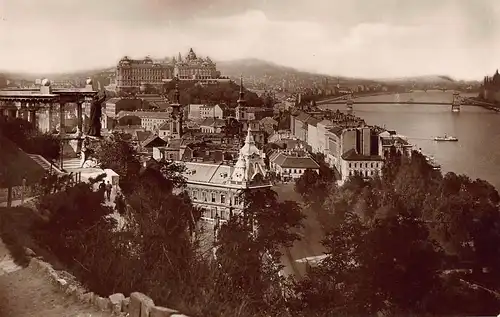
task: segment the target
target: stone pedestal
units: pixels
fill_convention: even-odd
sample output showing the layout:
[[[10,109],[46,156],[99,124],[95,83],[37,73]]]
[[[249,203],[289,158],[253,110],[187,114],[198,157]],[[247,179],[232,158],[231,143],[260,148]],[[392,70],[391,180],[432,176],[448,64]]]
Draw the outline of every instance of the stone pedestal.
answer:
[[[65,103],[61,102],[60,101],[59,108],[59,133],[60,135],[64,135],[65,133]]]
[[[50,104],[47,110],[47,114],[48,132],[51,133],[52,133],[54,129],[53,124],[53,106],[54,105]]]
[[[29,110],[29,116],[28,118],[29,122],[30,122],[35,125],[36,128],[37,124],[36,115],[36,110]]]
[[[83,125],[83,117],[82,104],[83,103],[79,102],[77,104],[77,135],[80,136],[82,135]]]

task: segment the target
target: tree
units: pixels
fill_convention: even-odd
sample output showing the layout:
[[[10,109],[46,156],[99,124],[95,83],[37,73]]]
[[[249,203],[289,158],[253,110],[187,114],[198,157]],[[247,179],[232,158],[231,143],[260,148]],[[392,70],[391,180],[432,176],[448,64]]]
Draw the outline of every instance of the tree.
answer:
[[[298,308],[303,311],[314,310],[318,303],[328,303],[325,312],[332,311],[349,315],[371,315],[384,311],[391,313],[425,313],[427,296],[439,287],[438,271],[442,259],[438,247],[430,240],[425,225],[411,216],[402,214],[377,220],[374,225],[368,227],[363,225],[358,216],[351,212],[347,212],[342,222],[329,233],[323,242],[329,256],[320,263],[318,268],[313,268],[304,283],[298,283],[299,298],[304,304]],[[425,266],[420,262],[425,258]]]
[[[295,182],[295,191],[303,197],[306,202],[314,204],[322,202],[326,194],[328,187],[327,182],[320,176],[318,172],[310,169],[306,169],[304,173]]]
[[[92,190],[93,183],[79,183],[71,187],[66,187],[64,191],[60,191],[53,194],[42,196],[37,203],[37,207],[40,212],[49,216],[48,221],[37,224],[35,230],[37,238],[57,255],[65,262],[74,266],[74,260],[79,258],[81,244],[86,240],[90,230],[95,229],[106,231],[112,229],[115,224],[114,220],[106,217],[112,212],[111,208],[104,205],[104,196],[100,193]]]
[[[319,164],[319,174],[324,181],[328,183],[335,181],[337,178],[335,173],[335,169],[330,167],[326,162],[325,159],[325,155],[322,153],[317,152],[313,156],[314,160]]]
[[[122,179],[120,180],[120,184],[123,190],[127,192],[130,187],[130,182],[138,175],[140,168],[140,163],[137,157],[137,154],[130,144],[127,140],[127,136],[123,134],[115,132],[110,138],[102,140],[96,149],[94,154],[102,169],[108,168],[119,174]]]
[[[278,264],[282,255],[281,248],[290,246],[299,236],[294,232],[300,227],[303,216],[298,205],[292,201],[278,202],[276,193],[270,189],[254,189],[245,191],[242,195],[245,205],[242,213],[234,216],[225,224],[221,228],[217,248],[217,261],[220,266],[223,278],[231,293],[227,295],[248,302],[248,308],[256,314],[266,314],[279,315],[285,312],[285,301],[282,291],[284,280],[277,275],[282,267]]]
[[[311,268],[305,279],[295,284],[296,298],[291,304],[294,311],[299,312],[303,315],[329,316],[333,313],[337,315],[351,315],[358,314],[362,310],[356,306],[364,303],[356,303],[356,293],[359,286],[356,282],[363,245],[363,240],[367,230],[361,223],[357,215],[349,212],[344,215],[344,219],[325,237],[323,243],[327,248],[328,257],[321,261],[319,266]]]

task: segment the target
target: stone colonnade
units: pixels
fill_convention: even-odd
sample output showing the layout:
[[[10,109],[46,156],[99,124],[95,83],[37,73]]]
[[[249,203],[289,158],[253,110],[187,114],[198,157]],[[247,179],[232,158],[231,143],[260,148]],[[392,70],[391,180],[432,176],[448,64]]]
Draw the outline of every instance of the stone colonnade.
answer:
[[[54,107],[57,103],[59,111],[59,134],[66,134],[64,129],[65,125],[66,106],[67,102],[61,101],[50,101],[28,100],[13,100],[11,101],[0,101],[3,105],[0,105],[0,115],[15,118],[21,118],[27,120],[32,123],[38,128],[47,132],[51,132],[54,130],[53,123]],[[77,135],[82,135],[83,131],[83,108],[82,110],[83,102],[81,101],[76,102],[77,114]],[[40,126],[37,117],[37,111],[45,111],[47,118],[47,125],[44,129]]]

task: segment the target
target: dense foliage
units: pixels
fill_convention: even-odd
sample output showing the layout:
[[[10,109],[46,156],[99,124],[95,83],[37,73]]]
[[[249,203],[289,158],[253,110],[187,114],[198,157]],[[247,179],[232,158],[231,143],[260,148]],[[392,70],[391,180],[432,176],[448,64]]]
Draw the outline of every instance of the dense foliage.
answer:
[[[102,169],[110,169],[116,172],[120,177],[120,183],[123,190],[128,192],[132,187],[132,183],[137,177],[141,167],[137,153],[128,140],[129,136],[127,134],[115,132],[108,138],[101,140],[93,151],[93,156],[97,159]]]
[[[429,165],[421,154],[414,152],[411,158],[403,157],[393,149],[387,157],[382,177],[366,181],[357,176],[351,178],[340,188],[331,187],[328,194],[316,211],[323,216],[323,225],[326,236],[323,243],[330,255],[316,267],[311,268],[307,278],[296,285],[297,296],[294,309],[300,313],[318,316],[330,316],[332,312],[349,315],[368,315],[383,311],[390,314],[437,314],[442,315],[471,314],[480,315],[496,313],[500,307],[500,300],[491,294],[499,288],[498,282],[500,250],[499,238],[500,228],[499,195],[493,186],[482,180],[471,181],[467,176],[448,173],[443,176]],[[318,183],[319,176],[309,172],[297,181],[296,189],[307,199],[316,199],[315,192],[309,188]],[[470,283],[481,285],[472,287]]]
[[[248,202],[243,215],[233,217],[229,223],[222,225],[215,259],[212,252],[206,253],[202,247],[206,234],[199,230],[201,212],[193,206],[184,189],[183,167],[173,163],[157,162],[142,168],[136,173],[128,191],[117,200],[116,213],[104,202],[103,193],[95,190],[95,184],[82,184],[60,187],[58,193],[48,190],[38,203],[38,209],[49,219],[35,226],[37,240],[51,251],[92,290],[102,295],[118,292],[128,293],[139,290],[151,296],[159,304],[181,310],[191,316],[254,316],[262,311],[268,312],[274,316],[284,312],[285,307],[280,285],[285,281],[278,276],[280,248],[291,243],[297,237],[291,230],[299,226],[302,216],[298,206],[292,202],[277,202],[276,193],[270,190],[262,190],[257,193],[243,193]],[[130,152],[130,158],[135,157],[132,150],[125,147],[119,136],[103,142],[103,147],[97,151],[107,160],[108,166],[126,173],[130,170],[124,161],[110,159]],[[122,216],[120,221],[116,221],[118,213]],[[255,222],[260,223],[258,227],[251,226]]]
[[[18,146],[24,151],[30,154],[37,154],[42,156],[48,160],[51,161],[59,158],[60,152],[60,142],[57,136],[47,133],[42,133],[31,123],[26,120],[19,118],[7,118],[0,115],[0,132]]]
[[[178,85],[180,93],[180,100],[181,104],[215,104],[224,103],[235,108],[236,102],[239,98],[239,85],[233,82],[222,82],[208,85],[204,85],[197,83],[179,81],[181,82],[173,81],[170,83],[165,85],[164,91],[170,100],[174,100],[175,86]],[[256,93],[245,90],[245,98],[247,105],[252,106],[259,107],[263,106],[263,101]]]
[[[242,214],[235,212],[228,222],[216,227],[217,241],[213,250],[206,248],[206,235],[200,229],[201,211],[194,207],[184,189],[183,167],[169,162],[154,162],[141,169],[133,149],[116,134],[95,152],[105,166],[118,170],[131,180],[128,190],[116,202],[117,213],[104,203],[103,193],[95,190],[93,184],[65,184],[47,192],[39,201],[38,207],[49,219],[35,227],[38,240],[51,250],[83,281],[93,290],[102,295],[118,292],[127,293],[139,290],[151,296],[156,303],[178,309],[190,316],[291,316],[373,315],[382,312],[391,315],[428,314],[450,315],[463,314],[484,315],[498,312],[500,301],[492,294],[499,286],[500,231],[499,194],[489,183],[450,173],[444,175],[432,169],[421,155],[415,152],[411,158],[403,157],[393,150],[387,155],[383,176],[367,181],[355,175],[341,187],[335,186],[335,174],[321,160],[320,172],[308,171],[296,182],[296,188],[309,206],[321,214],[325,236],[323,244],[329,255],[316,266],[310,267],[304,280],[292,281],[280,275],[282,250],[292,245],[299,237],[298,232],[304,217],[300,206],[290,201],[280,202],[275,191],[264,189],[243,192],[241,197],[245,203]],[[118,228],[116,218],[119,213],[124,224]]]

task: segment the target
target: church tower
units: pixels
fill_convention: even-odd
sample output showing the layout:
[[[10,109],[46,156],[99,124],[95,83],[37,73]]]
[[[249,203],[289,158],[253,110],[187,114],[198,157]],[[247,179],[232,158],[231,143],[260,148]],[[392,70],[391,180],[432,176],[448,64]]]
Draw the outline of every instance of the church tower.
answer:
[[[246,116],[246,104],[244,92],[243,87],[243,79],[241,75],[240,77],[240,88],[239,97],[237,101],[236,114],[236,119],[241,122],[248,119]],[[246,127],[243,128],[246,129]]]
[[[180,103],[180,95],[178,87],[178,85],[176,85],[174,96],[174,103],[170,105],[172,108],[170,124],[170,138],[173,139],[180,139],[182,136],[182,128],[183,118],[182,107]]]

